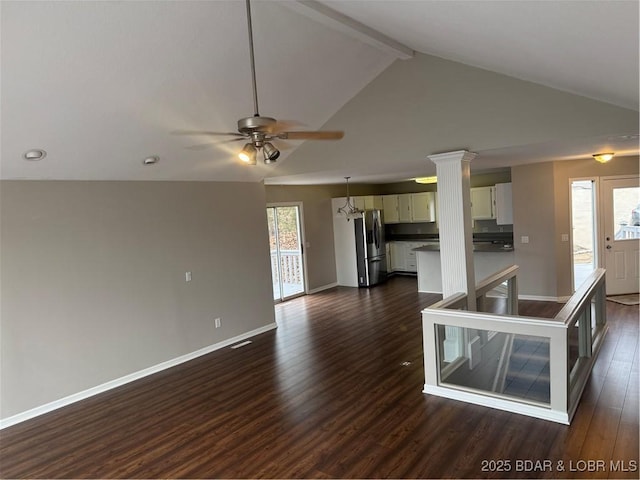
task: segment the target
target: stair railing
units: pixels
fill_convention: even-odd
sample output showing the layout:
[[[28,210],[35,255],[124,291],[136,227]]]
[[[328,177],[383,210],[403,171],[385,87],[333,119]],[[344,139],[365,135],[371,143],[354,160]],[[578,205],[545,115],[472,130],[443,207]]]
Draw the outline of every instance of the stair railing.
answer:
[[[554,319],[517,316],[517,300],[516,266],[512,266],[487,278],[478,284],[478,296],[483,297],[487,291],[511,277],[513,298],[509,301],[511,313],[504,315],[494,313],[466,311],[466,294],[460,293],[448,297],[422,311],[425,372],[424,392],[562,423],[569,424],[575,411],[607,329],[605,309],[605,269],[596,269],[585,281]],[[546,347],[544,355],[547,359],[549,374],[539,376],[546,381],[547,399],[535,399],[502,393],[511,355],[509,351],[512,347],[514,338],[524,339]],[[501,358],[496,353],[484,355],[477,347],[477,338],[488,338],[491,332],[505,337]],[[493,337],[493,343],[485,342],[484,347],[497,346],[496,342],[502,337]],[[445,346],[448,333],[458,340],[457,344],[450,342]]]

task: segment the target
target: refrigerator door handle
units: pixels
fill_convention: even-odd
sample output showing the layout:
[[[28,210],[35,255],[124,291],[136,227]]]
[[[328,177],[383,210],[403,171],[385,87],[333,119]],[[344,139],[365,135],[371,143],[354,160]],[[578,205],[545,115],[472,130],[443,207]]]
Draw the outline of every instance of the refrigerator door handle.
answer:
[[[374,219],[373,231],[374,241],[376,247],[379,251],[380,245],[379,225],[378,220],[376,216]]]

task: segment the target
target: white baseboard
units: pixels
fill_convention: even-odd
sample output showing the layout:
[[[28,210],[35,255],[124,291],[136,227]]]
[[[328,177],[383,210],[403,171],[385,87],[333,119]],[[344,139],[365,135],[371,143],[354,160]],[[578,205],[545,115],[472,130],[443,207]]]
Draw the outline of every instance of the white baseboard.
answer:
[[[0,420],[0,430],[47,413],[71,404],[118,387],[156,373],[181,364],[236,343],[246,339],[277,328],[277,323],[272,323],[259,328],[181,356],[102,384],[57,400]]]
[[[307,291],[308,294],[313,294],[318,293],[322,291],[327,290],[334,287],[338,286],[338,283],[336,282],[329,284]]]

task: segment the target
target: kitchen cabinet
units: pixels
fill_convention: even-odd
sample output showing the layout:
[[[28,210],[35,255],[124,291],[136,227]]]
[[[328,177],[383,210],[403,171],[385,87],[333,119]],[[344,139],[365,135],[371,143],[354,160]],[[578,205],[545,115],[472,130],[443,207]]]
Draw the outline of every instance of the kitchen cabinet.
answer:
[[[398,201],[399,223],[408,223],[412,222],[412,209],[411,202],[412,194],[403,194],[396,196],[398,197]]]
[[[405,271],[413,273],[417,273],[417,268],[416,253],[413,249],[419,246],[419,244],[411,243],[405,243]]]
[[[391,267],[390,271],[405,271],[406,267],[406,263],[405,254],[406,251],[404,242],[389,242],[391,262]]]
[[[382,196],[376,195],[370,195],[366,196],[360,196],[352,197],[353,203],[354,201],[354,206],[360,210],[364,210],[383,209],[383,205]]]
[[[386,271],[390,274],[393,270],[392,258],[391,249],[391,243],[386,243],[385,247],[386,259]]]
[[[471,188],[471,214],[473,220],[480,220],[495,219],[497,225],[513,224],[512,187],[512,183],[501,183],[494,186]]]
[[[495,216],[497,225],[508,225],[513,224],[513,215],[512,192],[512,183],[501,183],[495,185]]]
[[[389,272],[398,272],[417,273],[417,258],[414,249],[428,244],[430,243],[418,242],[394,241],[388,243],[390,250],[390,265]]]
[[[491,186],[489,187],[480,187],[471,189],[471,216],[473,220],[478,220],[495,219],[495,187]]]
[[[385,223],[405,223],[428,222],[435,222],[437,218],[436,211],[436,192],[423,192],[410,194],[384,195],[382,198]]]
[[[384,223],[399,223],[398,200],[398,195],[382,195],[382,201],[384,216]]]
[[[435,192],[424,192],[420,193],[411,194],[411,212],[412,222],[436,222],[436,196]]]

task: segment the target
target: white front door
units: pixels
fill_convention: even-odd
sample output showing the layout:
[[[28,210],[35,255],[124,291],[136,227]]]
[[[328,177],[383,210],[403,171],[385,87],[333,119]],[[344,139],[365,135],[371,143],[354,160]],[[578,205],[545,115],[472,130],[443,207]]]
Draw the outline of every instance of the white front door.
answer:
[[[637,176],[620,178],[603,178],[601,183],[603,239],[603,265],[606,269],[606,295],[614,295],[638,292],[640,279],[639,275],[640,225],[638,218],[640,214],[640,193],[639,178]]]

